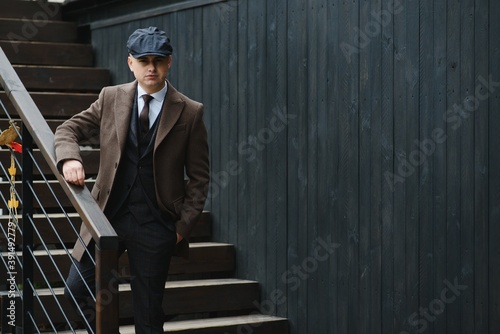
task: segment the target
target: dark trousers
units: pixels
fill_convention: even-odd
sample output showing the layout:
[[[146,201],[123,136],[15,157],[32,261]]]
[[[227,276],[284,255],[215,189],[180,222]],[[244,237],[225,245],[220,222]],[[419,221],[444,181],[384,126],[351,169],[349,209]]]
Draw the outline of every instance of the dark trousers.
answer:
[[[152,222],[140,225],[129,212],[111,222],[120,239],[120,255],[127,249],[131,275],[131,287],[132,291],[135,329],[136,334],[157,334],[164,333],[163,326],[165,318],[162,306],[165,285],[171,258],[174,251],[177,238],[175,233],[163,222]],[[65,291],[65,295],[76,308],[77,304],[81,309],[90,327],[86,326],[89,333],[95,332],[95,304],[89,290],[95,295],[95,265],[86,253],[80,262],[75,262],[70,270]],[[89,248],[93,257],[94,248],[92,244]],[[81,315],[80,311],[76,312]]]

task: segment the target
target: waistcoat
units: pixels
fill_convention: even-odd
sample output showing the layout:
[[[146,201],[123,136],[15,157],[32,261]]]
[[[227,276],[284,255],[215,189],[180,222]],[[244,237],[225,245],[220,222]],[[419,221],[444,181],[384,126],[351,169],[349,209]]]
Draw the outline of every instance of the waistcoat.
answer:
[[[139,224],[144,224],[155,221],[160,221],[166,223],[172,230],[176,230],[172,219],[161,212],[157,205],[153,166],[153,148],[161,112],[158,116],[156,120],[144,138],[140,138],[137,101],[135,96],[133,109],[124,152],[120,161],[110,196],[109,200],[104,211],[109,220],[117,219],[124,214],[130,212]]]

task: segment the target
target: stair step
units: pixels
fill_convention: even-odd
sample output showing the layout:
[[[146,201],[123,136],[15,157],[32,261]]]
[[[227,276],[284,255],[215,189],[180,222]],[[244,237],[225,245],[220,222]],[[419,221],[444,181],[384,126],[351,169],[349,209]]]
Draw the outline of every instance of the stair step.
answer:
[[[65,208],[69,208],[73,207],[66,194],[57,180],[48,180],[48,182],[41,180],[35,180],[32,185],[34,193],[35,193],[41,203],[48,212],[61,212],[61,205]],[[0,180],[0,192],[3,194],[9,194],[11,185],[9,180]],[[15,181],[16,195],[20,198],[22,198],[22,181],[19,179]],[[92,189],[95,182],[95,179],[88,179],[84,182],[88,188]],[[40,205],[35,197],[33,205],[34,209],[39,209]],[[2,208],[2,203],[0,200],[0,208]],[[84,161],[87,158],[83,157]]]
[[[192,314],[200,313],[240,311],[250,312],[255,309],[259,299],[259,284],[255,281],[232,279],[191,280],[185,281],[171,281],[166,283],[163,308],[166,315]],[[54,288],[55,299],[48,289],[37,289],[37,294],[54,323],[61,323],[65,320],[56,302],[56,297],[71,320],[77,320],[76,315],[63,295],[63,288]],[[119,311],[120,319],[131,319],[133,315],[133,306],[132,295],[129,284],[120,284],[119,289]],[[38,302],[35,301],[34,313],[37,323],[46,323],[47,319]]]
[[[94,138],[90,138],[89,140],[84,140],[79,144],[87,148],[98,149],[99,145],[99,136],[97,133]],[[46,119],[47,124],[54,134],[59,125],[60,125],[65,121],[62,119],[56,120]],[[8,128],[10,124],[10,120],[5,118],[0,120],[0,130],[4,130]],[[93,175],[97,173],[97,166],[87,166],[87,170],[90,174],[88,175]],[[45,173],[52,174],[49,167],[45,164],[42,170]],[[15,117],[11,119],[14,120],[19,127],[22,123],[21,119]],[[0,159],[2,159],[1,155],[10,150],[6,149],[0,149]],[[39,172],[36,168],[33,172],[38,176]],[[41,164],[42,163],[40,160],[36,160]],[[93,158],[88,162],[94,161]],[[36,147],[36,144],[33,146]]]
[[[0,46],[4,51],[11,64],[34,65],[72,66],[82,66],[86,67],[93,66],[93,51],[91,45],[68,43],[29,42],[18,42],[0,41]]]
[[[81,150],[85,171],[87,177],[95,176],[98,172],[100,156],[100,150],[96,148],[85,148]],[[33,171],[34,175],[40,175],[40,170],[48,179],[53,173],[43,157],[43,156],[39,149],[33,150],[33,155],[38,165]],[[0,163],[4,166],[10,166],[11,153],[8,148],[0,148]],[[19,163],[17,166],[16,174],[20,181],[22,174],[22,162],[21,155],[16,153],[15,155]],[[5,130],[8,126],[6,125],[0,129]],[[94,143],[100,139],[94,139],[93,143]],[[15,123],[19,126],[21,123]],[[18,138],[17,141],[21,142]]]
[[[169,270],[170,279],[174,279],[173,275],[227,272],[233,271],[235,259],[234,246],[230,244],[207,242],[190,244],[190,256],[189,260],[173,256]],[[44,250],[40,250],[34,251],[37,260],[41,268],[43,268],[46,279],[52,282],[60,282],[65,279],[71,265],[71,260],[65,249],[55,249],[50,251],[50,255]],[[118,272],[124,279],[128,279],[130,275],[128,258],[125,253],[120,259]],[[35,265],[35,271],[34,282],[45,282],[37,267]],[[6,274],[3,270],[0,274],[0,282],[5,282],[7,278]],[[16,279],[21,280],[22,269],[18,266]],[[53,261],[56,263],[58,269],[63,274],[62,278],[54,266]],[[5,258],[9,255],[5,252],[0,255]],[[18,252],[18,258],[22,258],[21,252]],[[75,236],[72,241],[76,240]]]
[[[58,209],[60,213],[60,204],[64,207],[71,207],[72,205],[62,188],[59,184],[57,180],[50,180],[47,184],[43,181],[39,181],[35,180],[33,183],[34,192],[38,197],[44,207],[49,210]],[[0,183],[0,192],[4,194],[8,194],[10,190],[10,183],[6,180],[2,180]],[[22,181],[16,180],[15,185],[18,198],[22,198]],[[41,208],[36,198],[33,204],[35,209]],[[89,188],[93,187],[94,181],[87,181],[86,183]],[[2,205],[1,201],[0,205]]]
[[[272,316],[257,314],[250,315],[204,319],[200,319],[165,323],[164,328],[165,333],[194,334],[239,334],[243,333],[264,334],[288,334],[288,320]],[[121,334],[135,334],[133,326],[128,326],[119,329]]]
[[[34,223],[38,231],[44,240],[45,244],[49,245],[60,244],[62,242],[70,245],[76,241],[76,231],[78,232],[82,221],[80,217],[77,213],[71,213],[67,214],[59,213],[52,213],[50,216],[50,222],[44,214],[34,214],[33,217]],[[8,214],[7,209],[3,208],[3,215],[0,215],[0,224],[3,230],[7,231],[8,221],[10,217]],[[34,243],[35,247],[41,244],[40,240],[36,232],[34,234]],[[0,229],[0,245],[5,245],[6,238]],[[16,245],[22,245],[22,236],[18,233],[16,237]],[[59,238],[55,233],[51,225],[51,223],[58,232]],[[19,216],[18,220],[21,221],[22,218]]]
[[[39,66],[17,65],[13,66],[25,87],[29,90],[61,91],[99,92],[105,86],[110,85],[110,73],[108,69],[95,68],[73,67]]]
[[[61,5],[56,3],[52,3],[48,4],[44,1],[30,1],[8,0],[1,0],[0,5],[0,16],[3,18],[13,18],[42,19],[61,20]]]
[[[77,41],[77,28],[76,23],[59,21],[39,20],[13,19],[11,18],[0,18],[0,40],[13,41],[29,41],[50,42],[73,43]]]
[[[49,214],[50,222],[44,214],[34,214],[33,219],[38,231],[43,238],[45,243],[49,245],[54,244],[59,244],[60,240],[55,234],[51,225],[52,224],[58,232],[60,239],[66,244],[72,246],[76,239],[76,234],[71,226],[74,226],[78,232],[81,224],[81,220],[78,214],[73,212],[68,214],[58,213],[53,213]],[[204,211],[194,228],[191,235],[191,240],[207,240],[211,237],[212,225],[211,215],[208,211]],[[3,215],[0,215],[0,245],[6,245],[6,238],[3,231],[7,231],[7,227],[9,219],[6,209],[3,209]],[[36,247],[41,244],[37,234],[35,232],[34,239],[34,243]],[[16,238],[16,245],[22,245],[22,237],[18,234]],[[219,261],[224,262],[224,259],[209,259],[212,261]],[[200,263],[204,254],[200,253]],[[223,271],[221,267],[219,271]],[[195,243],[191,245],[197,245]]]
[[[77,113],[86,109],[98,98],[98,94],[94,93],[71,93],[49,92],[30,92],[30,94],[43,116],[47,119],[54,118],[61,119],[65,119],[70,117]],[[4,92],[0,92],[0,99],[5,106],[11,117],[15,117],[19,115]]]
[[[287,319],[273,316],[256,314],[237,316],[202,319],[175,321],[168,322],[164,324],[164,328],[165,333],[174,334],[240,334],[244,333],[261,334],[287,334],[289,330]],[[120,326],[120,334],[134,334],[135,330],[133,326]],[[86,334],[87,332],[83,330],[77,330],[75,334]],[[58,332],[62,334],[68,334],[71,332]]]

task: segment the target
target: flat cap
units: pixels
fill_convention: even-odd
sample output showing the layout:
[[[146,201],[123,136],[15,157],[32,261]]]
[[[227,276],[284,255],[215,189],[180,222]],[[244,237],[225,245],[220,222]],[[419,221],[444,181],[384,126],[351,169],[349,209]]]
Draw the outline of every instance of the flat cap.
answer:
[[[138,29],[131,34],[127,43],[127,47],[129,52],[134,58],[138,58],[149,55],[154,55],[164,57],[171,55],[173,50],[170,41],[165,32],[160,30],[156,27],[150,27],[148,28]]]

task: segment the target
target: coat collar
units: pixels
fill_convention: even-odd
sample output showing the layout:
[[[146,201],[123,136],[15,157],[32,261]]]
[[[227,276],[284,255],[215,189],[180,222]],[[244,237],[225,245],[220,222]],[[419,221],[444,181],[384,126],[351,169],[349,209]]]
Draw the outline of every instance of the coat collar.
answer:
[[[178,120],[184,108],[185,103],[180,93],[167,81],[168,87],[167,93],[160,116],[154,149],[156,150],[158,146],[165,138],[172,129]]]
[[[127,138],[127,135],[131,118],[131,111],[133,107],[137,88],[137,81],[122,85],[118,90],[115,102],[115,121],[118,140],[120,148],[123,151]],[[185,104],[181,94],[167,81],[168,89],[160,116],[154,149],[162,142],[174,126],[181,114]]]

